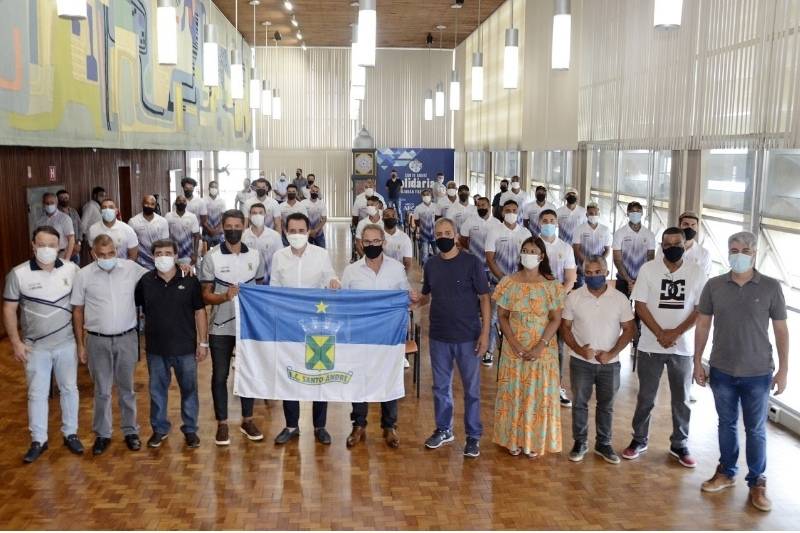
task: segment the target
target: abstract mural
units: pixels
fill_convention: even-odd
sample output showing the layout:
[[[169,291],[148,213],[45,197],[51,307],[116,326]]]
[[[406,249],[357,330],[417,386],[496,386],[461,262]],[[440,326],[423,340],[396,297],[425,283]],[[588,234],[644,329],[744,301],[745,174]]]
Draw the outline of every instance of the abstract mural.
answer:
[[[0,0],[0,107],[0,145],[207,150],[250,150],[252,145],[252,122],[248,99],[233,101],[230,95],[230,51],[232,46],[240,47],[243,58],[250,58],[250,50],[233,27],[210,0],[178,0],[176,27],[178,34],[178,63],[173,66],[159,65],[157,58],[156,27],[156,0],[88,0],[88,19],[77,21],[57,17],[55,0]],[[207,22],[217,26],[219,50],[220,86],[212,88],[203,86],[202,28]],[[246,63],[245,80],[250,78],[250,67]]]

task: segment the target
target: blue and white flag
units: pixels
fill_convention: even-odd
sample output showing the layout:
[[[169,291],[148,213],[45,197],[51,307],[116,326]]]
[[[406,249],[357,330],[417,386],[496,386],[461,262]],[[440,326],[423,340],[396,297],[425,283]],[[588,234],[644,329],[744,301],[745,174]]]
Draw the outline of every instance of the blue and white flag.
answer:
[[[236,358],[234,393],[241,397],[289,400],[307,400],[349,402],[381,402],[404,397],[404,356],[408,317],[408,293],[404,291],[321,290],[242,285],[236,303],[237,315]]]

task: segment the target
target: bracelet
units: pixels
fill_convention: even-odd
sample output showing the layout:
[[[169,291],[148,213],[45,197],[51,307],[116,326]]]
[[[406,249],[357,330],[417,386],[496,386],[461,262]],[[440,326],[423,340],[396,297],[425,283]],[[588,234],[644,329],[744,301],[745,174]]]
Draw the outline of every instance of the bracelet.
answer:
[[[203,342],[199,343],[199,346],[204,348],[208,348],[209,347],[209,343],[207,342]]]

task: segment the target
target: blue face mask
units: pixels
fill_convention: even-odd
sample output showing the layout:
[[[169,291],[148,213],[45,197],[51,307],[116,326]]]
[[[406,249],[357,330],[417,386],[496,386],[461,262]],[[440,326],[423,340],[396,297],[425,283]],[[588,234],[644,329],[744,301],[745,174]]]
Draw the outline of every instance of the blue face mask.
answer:
[[[117,257],[106,259],[98,259],[97,262],[99,267],[103,270],[109,272],[114,269],[117,263]]]
[[[548,238],[556,236],[557,231],[557,224],[543,224],[540,229],[541,235]]]
[[[731,253],[728,258],[730,267],[733,272],[738,273],[744,273],[748,271],[752,266],[753,261],[753,257],[746,254],[740,253]]]
[[[593,290],[597,290],[603,287],[606,283],[606,277],[602,275],[595,276],[586,276],[585,281],[588,288]]]
[[[628,215],[629,221],[633,224],[640,224],[642,219],[642,213],[638,212],[629,212]]]

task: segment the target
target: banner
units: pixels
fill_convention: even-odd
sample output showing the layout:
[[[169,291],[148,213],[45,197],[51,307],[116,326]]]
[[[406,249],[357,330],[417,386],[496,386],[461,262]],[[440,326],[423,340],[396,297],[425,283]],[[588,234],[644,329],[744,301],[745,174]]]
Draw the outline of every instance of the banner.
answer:
[[[403,182],[399,203],[401,220],[406,220],[406,216],[420,201],[420,194],[422,190],[433,187],[436,182],[436,175],[439,171],[444,173],[446,183],[453,179],[454,169],[454,149],[385,148],[377,150],[377,160],[378,168],[376,182],[378,192],[389,201],[386,183],[390,178],[392,169],[397,170],[398,176]]]
[[[321,290],[242,285],[236,301],[236,362],[233,393],[242,397],[269,399],[350,402],[381,402],[403,397],[405,344],[408,322],[408,293],[403,291]]]

